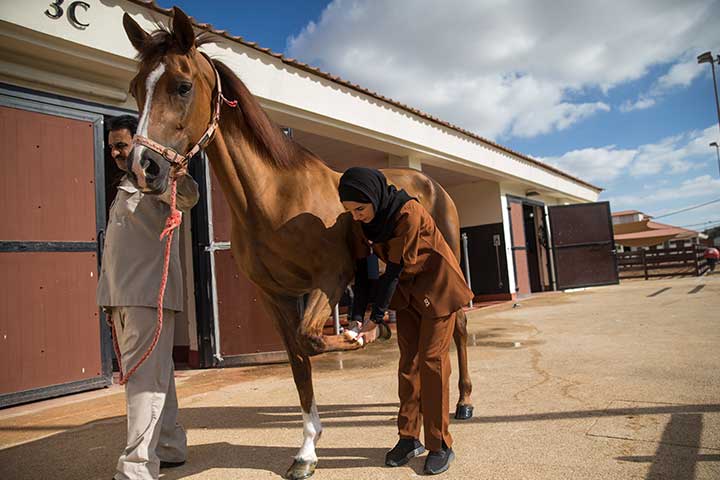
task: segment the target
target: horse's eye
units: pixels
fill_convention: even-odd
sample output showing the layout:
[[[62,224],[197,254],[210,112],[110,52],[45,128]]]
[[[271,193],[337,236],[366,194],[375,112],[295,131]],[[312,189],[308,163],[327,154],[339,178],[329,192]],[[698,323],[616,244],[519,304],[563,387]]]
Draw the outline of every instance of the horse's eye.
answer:
[[[184,97],[188,95],[191,92],[192,88],[192,84],[189,82],[181,82],[178,86],[178,90],[177,90],[179,95]]]

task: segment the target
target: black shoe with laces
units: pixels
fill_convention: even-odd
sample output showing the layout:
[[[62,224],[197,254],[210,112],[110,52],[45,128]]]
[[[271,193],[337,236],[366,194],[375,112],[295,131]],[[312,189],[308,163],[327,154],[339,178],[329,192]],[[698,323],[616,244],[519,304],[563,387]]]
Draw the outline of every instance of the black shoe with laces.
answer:
[[[419,440],[407,438],[400,438],[395,447],[386,454],[385,463],[387,466],[396,467],[406,464],[411,458],[418,456],[425,452],[425,448]]]
[[[438,451],[431,451],[426,458],[424,469],[424,473],[428,475],[433,475],[442,473],[448,470],[450,464],[455,457],[452,448],[446,447]]]

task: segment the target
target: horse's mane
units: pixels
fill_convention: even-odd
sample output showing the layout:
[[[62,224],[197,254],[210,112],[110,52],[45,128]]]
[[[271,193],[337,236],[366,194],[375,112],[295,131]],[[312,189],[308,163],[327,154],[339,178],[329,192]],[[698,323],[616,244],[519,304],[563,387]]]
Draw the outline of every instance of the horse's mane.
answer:
[[[212,60],[221,80],[223,95],[230,100],[238,100],[238,109],[234,113],[245,123],[256,140],[257,146],[263,150],[266,155],[266,159],[275,167],[282,169],[306,165],[309,157],[308,152],[303,148],[285,135],[275,123],[269,118],[255,98],[245,85],[228,66],[217,60]]]
[[[242,81],[236,76],[232,70],[223,63],[217,60],[212,60],[220,76],[224,96],[231,100],[238,100],[238,107],[232,113],[247,126],[256,146],[265,160],[275,167],[282,169],[306,165],[312,154],[284,134],[269,118],[255,98]],[[137,57],[139,61],[152,65],[174,50],[181,50],[172,29],[157,23],[156,28],[147,38]],[[195,40],[195,47],[215,41],[209,33],[205,32],[197,36]]]
[[[154,63],[175,48],[180,49],[180,47],[173,32],[170,28],[156,22],[155,29],[147,38],[142,48],[138,53],[136,57],[140,62]],[[204,32],[195,37],[195,46],[199,47],[205,44],[215,41],[208,32]]]

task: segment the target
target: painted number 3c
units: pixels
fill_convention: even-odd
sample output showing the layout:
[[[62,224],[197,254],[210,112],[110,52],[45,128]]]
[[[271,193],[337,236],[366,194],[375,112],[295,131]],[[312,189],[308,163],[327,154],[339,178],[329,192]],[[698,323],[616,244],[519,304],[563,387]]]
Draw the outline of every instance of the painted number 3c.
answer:
[[[89,26],[89,23],[84,23],[79,20],[77,16],[77,10],[79,7],[86,11],[90,8],[89,4],[83,1],[74,1],[67,6],[67,15],[70,22],[75,26],[83,29]],[[55,19],[59,19],[64,15],[64,10],[62,6],[65,0],[56,0],[49,4],[50,8],[44,12],[49,18]]]

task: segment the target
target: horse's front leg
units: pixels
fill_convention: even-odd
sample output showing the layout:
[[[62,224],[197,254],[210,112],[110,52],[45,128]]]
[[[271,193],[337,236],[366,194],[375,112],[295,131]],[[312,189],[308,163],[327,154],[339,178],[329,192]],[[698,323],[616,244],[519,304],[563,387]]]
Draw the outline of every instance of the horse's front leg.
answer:
[[[298,352],[288,352],[290,359],[294,380],[300,399],[303,422],[303,443],[285,477],[294,480],[307,478],[313,475],[318,461],[315,448],[322,434],[322,427],[314,397],[312,378],[312,370],[309,356]]]
[[[265,294],[263,298],[265,304],[274,321],[276,329],[283,339],[291,366],[294,380],[300,401],[303,421],[303,443],[285,477],[293,480],[304,479],[312,476],[317,465],[317,458],[315,447],[322,433],[322,428],[314,397],[314,392],[312,380],[312,368],[308,354],[302,349],[305,342],[298,333],[304,312],[302,308],[298,308],[297,298],[281,297]]]

